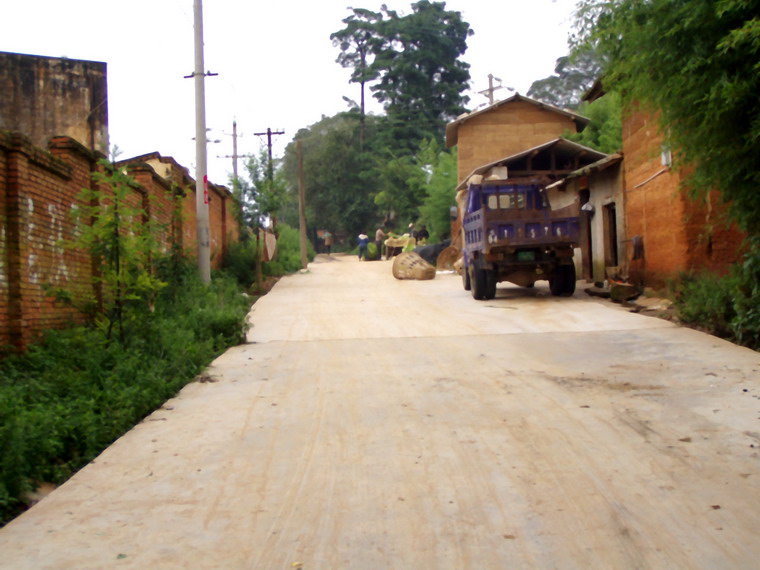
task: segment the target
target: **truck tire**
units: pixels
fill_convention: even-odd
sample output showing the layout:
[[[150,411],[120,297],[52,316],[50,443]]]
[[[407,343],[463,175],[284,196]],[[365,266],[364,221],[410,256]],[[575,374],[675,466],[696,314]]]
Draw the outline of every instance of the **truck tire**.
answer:
[[[552,296],[561,296],[564,290],[564,281],[562,277],[563,273],[562,266],[557,266],[552,273],[549,279],[550,293],[551,291]]]
[[[551,294],[554,296],[572,296],[575,290],[576,284],[576,279],[575,266],[571,264],[569,265],[561,265],[556,267],[549,280]]]
[[[576,272],[574,263],[569,265],[561,266],[565,269],[564,274],[564,282],[563,295],[568,297],[573,295],[575,291],[576,287]]]
[[[486,282],[485,289],[485,294],[484,298],[488,300],[494,299],[496,295],[497,279],[497,274],[495,270],[484,270],[486,274],[485,278]]]
[[[471,293],[474,300],[484,300],[486,293],[486,271],[473,264],[470,268]]]
[[[469,270],[465,264],[462,269],[462,275],[463,287],[465,291],[471,291],[471,282]]]

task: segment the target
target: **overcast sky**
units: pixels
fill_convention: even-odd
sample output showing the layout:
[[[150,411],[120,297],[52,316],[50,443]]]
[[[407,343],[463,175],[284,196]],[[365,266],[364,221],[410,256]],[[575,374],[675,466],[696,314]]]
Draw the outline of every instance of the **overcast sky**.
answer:
[[[343,27],[342,20],[350,14],[348,6],[378,10],[382,1],[324,0],[270,0],[266,2],[239,0],[207,0],[203,3],[206,70],[220,75],[206,79],[208,139],[222,142],[208,144],[209,177],[214,183],[227,184],[232,170],[232,145],[232,122],[238,120],[238,154],[257,153],[267,138],[254,135],[269,129],[286,131],[275,140],[275,155],[280,155],[299,129],[347,109],[343,96],[358,100],[359,88],[348,83],[349,72],[335,63],[338,52],[328,37]],[[183,78],[194,70],[193,0],[132,0],[123,3],[110,0],[6,0],[1,9],[0,51],[107,62],[108,70],[110,143],[120,148],[120,160],[155,151],[174,158],[195,173],[195,113],[193,80]],[[487,100],[476,92],[488,87],[488,73],[503,79],[503,84],[525,94],[533,81],[552,74],[556,58],[566,55],[568,34],[576,0],[447,0],[446,9],[460,11],[474,32],[463,59],[471,65],[471,109]],[[384,3],[400,13],[409,13],[412,2],[391,0]],[[503,89],[495,93],[498,100],[512,94]]]

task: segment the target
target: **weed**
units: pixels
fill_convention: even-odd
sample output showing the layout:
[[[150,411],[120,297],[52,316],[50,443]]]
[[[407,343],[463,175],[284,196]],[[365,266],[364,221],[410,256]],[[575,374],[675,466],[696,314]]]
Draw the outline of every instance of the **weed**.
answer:
[[[672,285],[679,318],[684,323],[701,329],[721,337],[756,350],[760,350],[760,248],[758,243],[752,243],[742,262],[733,266],[729,274],[724,276],[707,273],[684,273]]]
[[[39,482],[60,483],[100,453],[103,449],[191,381],[210,361],[229,346],[239,343],[250,302],[240,291],[232,278],[217,274],[209,286],[203,284],[194,272],[186,271],[168,280],[171,284],[158,293],[154,311],[124,320],[124,343],[109,343],[105,331],[96,327],[84,327],[48,332],[41,343],[31,346],[25,354],[9,355],[0,362],[0,517],[4,523],[25,507],[21,496]]]

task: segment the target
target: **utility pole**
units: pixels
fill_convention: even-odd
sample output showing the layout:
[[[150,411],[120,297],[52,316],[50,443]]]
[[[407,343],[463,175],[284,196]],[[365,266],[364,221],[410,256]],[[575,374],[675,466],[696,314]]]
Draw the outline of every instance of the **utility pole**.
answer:
[[[236,120],[233,120],[233,134],[227,136],[232,136],[233,140],[233,154],[220,156],[217,158],[231,158],[233,162],[233,185],[235,190],[239,190],[238,164],[237,159],[251,156],[246,154],[240,156],[237,151],[237,139],[243,135],[237,135],[237,125]]]
[[[271,186],[273,183],[273,166],[272,143],[272,135],[277,135],[284,134],[284,131],[273,131],[268,127],[266,132],[254,133],[257,136],[267,135],[268,161],[267,177]],[[272,229],[276,236],[277,233],[276,227],[277,223],[277,220],[275,216],[271,216],[272,225]]]
[[[494,77],[491,73],[488,76],[489,81],[489,85],[488,89],[477,92],[480,94],[484,94],[489,100],[489,105],[492,105],[494,102],[494,91],[501,89],[507,89],[510,91],[514,91],[514,88],[506,87],[501,85],[502,81],[500,78]],[[498,81],[499,85],[495,86],[493,85],[494,80]]]
[[[300,250],[300,256],[302,268],[306,269],[308,264],[307,249],[306,223],[305,210],[305,186],[303,166],[303,155],[302,142],[300,139],[296,141],[296,149],[298,168],[299,226]]]
[[[272,135],[279,135],[284,134],[284,131],[272,131],[271,128],[267,128],[267,132],[253,133],[257,136],[267,136],[268,158],[268,178],[271,183],[273,180],[273,168],[272,145]]]
[[[198,267],[201,279],[206,284],[210,283],[210,245],[208,203],[209,203],[207,168],[207,139],[205,115],[205,75],[215,75],[204,71],[203,32],[202,0],[194,0],[194,30],[195,64],[193,73],[189,77],[193,77],[195,82],[196,127],[196,206]]]

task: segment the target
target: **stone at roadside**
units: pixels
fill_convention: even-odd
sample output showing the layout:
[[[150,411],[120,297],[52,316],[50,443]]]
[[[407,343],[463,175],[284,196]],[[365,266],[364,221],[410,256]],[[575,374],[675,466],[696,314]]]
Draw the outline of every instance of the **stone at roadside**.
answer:
[[[627,301],[637,298],[640,294],[639,288],[634,285],[626,283],[612,283],[610,286],[610,297],[612,301],[621,303]]]

